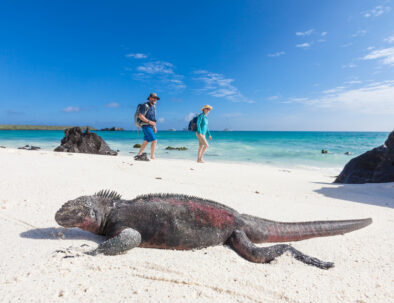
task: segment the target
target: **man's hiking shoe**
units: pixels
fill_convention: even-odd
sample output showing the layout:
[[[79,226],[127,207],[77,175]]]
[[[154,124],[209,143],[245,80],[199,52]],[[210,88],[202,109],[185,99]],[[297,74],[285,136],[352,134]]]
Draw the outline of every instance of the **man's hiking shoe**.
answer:
[[[141,155],[136,155],[134,158],[134,160],[139,161],[150,161],[148,158],[146,153],[142,153]]]

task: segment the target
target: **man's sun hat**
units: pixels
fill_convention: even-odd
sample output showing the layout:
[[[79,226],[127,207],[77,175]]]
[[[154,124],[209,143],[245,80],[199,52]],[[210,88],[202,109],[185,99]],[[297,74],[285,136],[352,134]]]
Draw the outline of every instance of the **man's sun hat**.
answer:
[[[160,99],[157,95],[156,93],[150,93],[149,97],[147,99],[148,101],[150,97],[155,98],[158,100],[160,100]]]
[[[207,109],[212,110],[213,107],[209,105],[204,105],[201,110]]]

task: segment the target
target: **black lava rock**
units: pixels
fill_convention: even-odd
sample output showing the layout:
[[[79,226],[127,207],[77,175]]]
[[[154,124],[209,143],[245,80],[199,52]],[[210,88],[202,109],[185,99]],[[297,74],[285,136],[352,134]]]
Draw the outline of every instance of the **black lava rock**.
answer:
[[[113,155],[116,156],[117,152],[110,149],[109,147],[103,139],[95,133],[91,133],[89,129],[86,129],[85,134],[80,127],[74,127],[65,130],[65,137],[61,141],[61,145],[57,147],[54,151],[59,152],[89,153],[92,154]]]
[[[176,150],[180,151],[189,150],[185,147],[175,147],[170,146],[166,147],[166,150]]]
[[[394,131],[390,133],[390,134],[384,145],[375,148],[349,161],[334,182],[335,183],[348,183],[352,184],[375,183],[394,182]]]

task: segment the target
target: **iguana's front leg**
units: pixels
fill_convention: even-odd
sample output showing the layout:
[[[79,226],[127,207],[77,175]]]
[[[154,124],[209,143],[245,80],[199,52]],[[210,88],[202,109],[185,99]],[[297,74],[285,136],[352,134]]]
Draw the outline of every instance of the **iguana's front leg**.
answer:
[[[92,255],[96,255],[102,253],[106,255],[116,255],[124,253],[128,250],[138,246],[141,242],[141,234],[137,231],[131,228],[125,228],[117,235],[113,237],[108,239],[102,243],[94,250],[86,253]]]
[[[293,257],[298,260],[306,264],[315,266],[322,269],[327,269],[333,267],[335,263],[329,262],[325,262],[313,257],[308,256],[295,249],[291,246],[286,244],[281,244],[275,245],[268,247],[257,247],[252,243],[244,232],[240,230],[235,230],[232,235],[228,241],[229,245],[240,255],[246,259],[252,262],[259,263],[269,263],[277,257],[281,255],[286,252],[290,252]]]

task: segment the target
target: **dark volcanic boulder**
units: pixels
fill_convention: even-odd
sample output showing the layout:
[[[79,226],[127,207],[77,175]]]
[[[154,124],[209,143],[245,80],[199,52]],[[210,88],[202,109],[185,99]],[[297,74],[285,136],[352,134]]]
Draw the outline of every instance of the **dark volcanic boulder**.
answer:
[[[148,158],[146,153],[142,153],[141,155],[137,155],[133,158],[137,161],[150,161]]]
[[[110,149],[106,143],[101,137],[94,133],[90,133],[89,128],[86,129],[85,134],[80,127],[74,127],[65,130],[65,137],[61,141],[61,145],[57,147],[54,151],[61,152],[89,153],[93,154],[112,155],[117,155],[117,152]]]
[[[187,147],[175,147],[170,146],[166,147],[166,150],[176,150],[181,151],[188,150]]]
[[[390,134],[384,145],[375,148],[349,161],[344,168],[340,175],[336,178],[335,183],[349,183],[353,184],[370,183],[394,182],[394,131],[390,133]]]
[[[38,150],[41,148],[39,147],[34,146],[26,145],[22,147],[17,148],[19,149],[28,150]]]

